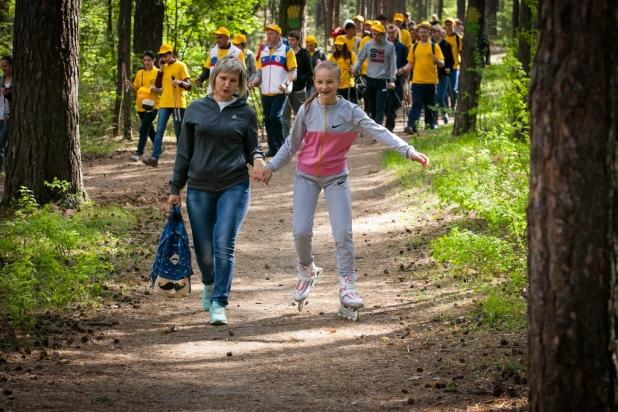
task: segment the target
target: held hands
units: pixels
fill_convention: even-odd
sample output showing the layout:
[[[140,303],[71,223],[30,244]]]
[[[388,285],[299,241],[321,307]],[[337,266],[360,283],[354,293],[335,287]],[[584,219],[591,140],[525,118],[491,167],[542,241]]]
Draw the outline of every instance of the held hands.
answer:
[[[272,177],[273,173],[267,165],[265,161],[261,159],[254,159],[254,166],[252,174],[252,182],[259,181],[263,182],[268,187],[269,182]]]
[[[176,202],[179,206],[180,208],[181,204],[181,199],[179,195],[176,195],[170,194],[167,202],[168,210],[171,211],[173,207],[173,206]]]
[[[419,152],[416,152],[412,154],[412,160],[417,162],[419,163],[425,168],[428,166],[429,162],[429,158],[424,154]]]

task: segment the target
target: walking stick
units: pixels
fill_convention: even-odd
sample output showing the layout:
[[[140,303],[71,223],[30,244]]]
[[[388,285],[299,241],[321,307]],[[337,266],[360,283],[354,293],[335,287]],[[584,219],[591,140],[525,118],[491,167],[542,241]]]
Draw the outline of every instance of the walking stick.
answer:
[[[177,91],[177,86],[173,86],[174,107],[173,115],[175,121],[180,121],[180,114],[178,101],[178,97],[176,93]],[[174,81],[176,77],[172,76],[172,81]]]
[[[263,121],[264,115],[262,106],[260,100],[258,100],[257,91],[256,93],[255,88],[254,88],[252,89],[251,90],[251,95],[257,106],[259,110],[258,122],[258,126],[260,129],[261,135],[261,139],[263,142],[264,138],[264,126]],[[261,122],[260,120],[260,115],[262,120]]]
[[[126,65],[124,57],[124,53],[122,53],[120,59],[122,75],[122,81],[124,85],[126,81],[128,76],[127,77],[126,70]],[[128,95],[129,91],[129,86],[125,86],[125,91]]]

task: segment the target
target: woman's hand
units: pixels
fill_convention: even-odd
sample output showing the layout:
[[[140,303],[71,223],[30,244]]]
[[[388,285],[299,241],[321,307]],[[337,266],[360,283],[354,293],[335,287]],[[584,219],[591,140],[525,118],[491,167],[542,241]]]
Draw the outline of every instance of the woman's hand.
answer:
[[[181,197],[178,195],[176,195],[170,194],[168,200],[167,204],[168,206],[168,210],[171,211],[172,209],[174,204],[177,203],[180,208],[181,204]]]
[[[416,152],[412,154],[412,160],[417,162],[421,164],[425,169],[429,163],[429,159],[425,154],[418,152]]]
[[[267,187],[272,176],[272,172],[264,160],[259,158],[254,160],[254,167],[252,175],[252,182],[258,181],[262,181]]]

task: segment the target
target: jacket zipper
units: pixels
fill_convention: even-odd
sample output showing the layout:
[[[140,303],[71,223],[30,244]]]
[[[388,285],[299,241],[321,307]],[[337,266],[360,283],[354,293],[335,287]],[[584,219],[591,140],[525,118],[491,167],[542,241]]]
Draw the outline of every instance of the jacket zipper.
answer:
[[[325,144],[326,140],[327,131],[328,123],[328,106],[324,105],[324,128],[323,135],[322,144],[320,148],[320,153],[318,161],[317,176],[317,177],[321,177],[320,170],[321,172],[321,163]]]

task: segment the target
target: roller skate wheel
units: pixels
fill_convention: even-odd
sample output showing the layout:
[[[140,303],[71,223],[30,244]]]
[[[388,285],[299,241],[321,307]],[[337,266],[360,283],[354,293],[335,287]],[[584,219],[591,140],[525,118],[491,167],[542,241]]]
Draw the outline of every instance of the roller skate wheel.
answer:
[[[302,302],[298,302],[298,310],[299,312],[303,311],[304,307],[306,302],[304,301],[300,301]]]

